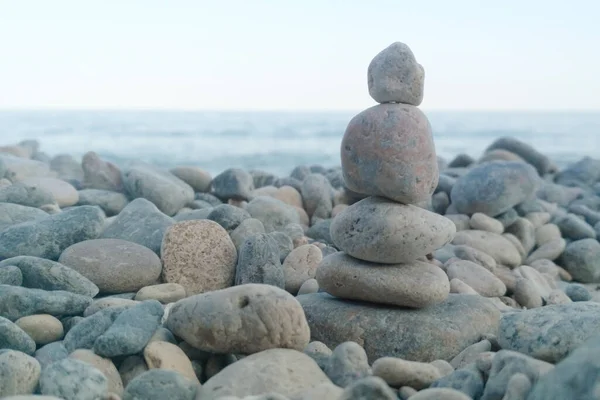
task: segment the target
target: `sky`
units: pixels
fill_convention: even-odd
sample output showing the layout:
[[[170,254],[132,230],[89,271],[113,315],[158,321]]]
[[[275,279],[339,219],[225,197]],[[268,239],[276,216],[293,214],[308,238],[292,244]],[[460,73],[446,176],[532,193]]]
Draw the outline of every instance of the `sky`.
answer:
[[[395,41],[407,43],[425,69],[425,93],[422,107],[426,110],[600,110],[600,0],[549,0],[295,0],[0,0],[0,109],[160,109],[259,110],[358,110],[374,105],[367,88],[367,68],[373,56]]]

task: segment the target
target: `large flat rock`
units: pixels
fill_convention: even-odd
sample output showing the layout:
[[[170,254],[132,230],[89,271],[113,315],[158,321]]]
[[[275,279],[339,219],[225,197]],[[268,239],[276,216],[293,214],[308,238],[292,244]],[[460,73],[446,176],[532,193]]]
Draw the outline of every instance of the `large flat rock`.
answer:
[[[305,294],[297,297],[305,312],[311,331],[312,340],[318,340],[333,348],[346,341],[354,341],[363,346],[371,362],[381,357],[388,356],[398,357],[412,361],[430,362],[439,359],[449,360],[468,346],[479,341],[484,334],[497,332],[501,313],[491,301],[480,296],[451,294],[445,302],[424,309],[411,309],[338,299],[325,293]]]

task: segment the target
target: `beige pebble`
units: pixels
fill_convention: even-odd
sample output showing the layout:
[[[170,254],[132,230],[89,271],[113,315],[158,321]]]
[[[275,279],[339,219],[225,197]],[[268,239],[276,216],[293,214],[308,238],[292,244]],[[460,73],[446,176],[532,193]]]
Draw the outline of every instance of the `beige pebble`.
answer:
[[[543,306],[543,302],[541,294],[537,290],[533,283],[530,280],[522,278],[518,278],[514,293],[514,299],[522,306],[528,309],[537,308]]]
[[[566,240],[562,239],[553,240],[545,243],[539,247],[532,253],[529,256],[526,260],[526,264],[530,264],[534,261],[541,259],[555,260],[563,253],[566,248]]]
[[[478,230],[469,230],[457,232],[452,242],[455,245],[466,245],[479,250],[489,255],[495,259],[496,263],[512,267],[521,265],[522,257],[514,243],[503,235],[500,235],[490,232]]]
[[[301,194],[294,188],[290,186],[285,185],[278,188],[276,192],[272,194],[272,198],[273,197],[283,202],[293,206],[301,208],[303,207],[303,203]]]
[[[415,389],[409,386],[404,386],[399,389],[398,394],[399,394],[401,399],[406,400],[418,393],[419,392]]]
[[[525,257],[526,257],[527,253],[521,241],[513,234],[509,233],[505,233],[501,235],[509,240],[514,246],[518,251],[521,257],[521,262],[520,260],[519,265]]]
[[[340,213],[347,208],[348,208],[348,205],[346,204],[337,204],[332,210],[331,214],[331,218],[334,218]]]
[[[475,359],[475,364],[478,369],[484,374],[488,375],[492,367],[492,363],[496,353],[491,351],[486,351],[488,352],[479,353]]]
[[[108,381],[108,391],[116,394],[119,396],[123,395],[124,387],[121,377],[117,369],[110,358],[104,358],[95,354],[93,351],[85,349],[77,349],[70,354],[69,357],[90,364],[104,374]]]
[[[429,363],[434,366],[439,370],[441,375],[446,376],[452,373],[455,369],[448,361],[444,360],[435,360]]]
[[[468,215],[462,214],[446,214],[445,217],[449,219],[455,224],[456,230],[457,232],[471,229],[470,226],[470,218]]]
[[[274,197],[276,193],[280,190],[276,187],[272,185],[268,185],[258,188],[254,189],[252,192],[252,196],[254,197],[263,196],[267,196]]]
[[[198,167],[194,166],[178,166],[171,169],[170,172],[177,177],[182,180],[193,188],[195,192],[208,192],[210,189],[212,178],[210,174],[202,169]]]
[[[490,255],[472,247],[464,245],[459,245],[454,247],[454,252],[457,257],[464,260],[471,261],[482,266],[491,272],[493,272],[497,264],[494,258],[490,256]]]
[[[298,291],[298,295],[314,293],[317,293],[319,290],[319,285],[316,279],[308,279],[303,283]]]
[[[175,371],[188,378],[199,383],[196,376],[195,372],[190,360],[182,350],[177,345],[162,341],[154,341],[147,345],[143,352],[146,363],[150,369],[166,369]]]
[[[442,377],[442,375],[437,367],[428,363],[424,363],[404,360],[400,358],[390,357],[385,357],[375,360],[372,366],[373,375],[382,378],[389,386],[396,387],[409,386],[419,390],[429,387],[433,382]]]
[[[473,362],[477,359],[480,354],[491,351],[492,346],[490,340],[480,340],[482,341],[473,344],[469,346],[462,351],[451,360],[450,363],[455,369],[460,369]]]
[[[63,208],[75,205],[79,200],[79,192],[69,183],[60,179],[55,178],[37,177],[31,177],[22,180],[21,182],[26,185],[43,189],[51,193],[59,207]]]
[[[501,234],[504,232],[504,227],[501,222],[485,214],[481,213],[475,213],[471,216],[469,224],[471,229],[480,230]]]
[[[529,213],[524,217],[527,219],[533,224],[536,229],[550,222],[550,221],[552,217],[550,213],[546,212],[531,212],[533,213]]]
[[[147,371],[148,371],[148,367],[143,357],[136,355],[126,357],[119,367],[118,371],[122,380],[123,386],[125,387],[134,379],[138,376]]]
[[[289,400],[334,400],[339,399],[343,392],[343,389],[333,384],[328,382],[324,382],[316,386],[297,395],[295,395]],[[218,400],[222,400],[222,398]]]
[[[293,249],[285,259],[282,266],[285,274],[285,289],[295,295],[299,290],[303,283],[310,279],[315,278],[317,268],[323,259],[321,250],[317,246],[309,244]]]
[[[507,289],[504,283],[491,272],[479,265],[470,261],[462,260],[453,263],[447,267],[446,271],[449,279],[457,278],[464,282],[471,287],[481,295],[487,297],[496,297],[504,295]]]
[[[145,287],[139,290],[134,299],[138,301],[150,300],[152,299],[157,300],[164,304],[175,302],[186,297],[185,289],[182,285],[175,283],[165,283]]]
[[[546,243],[555,240],[561,239],[562,235],[557,225],[553,224],[546,224],[536,229],[535,235],[536,239],[536,245],[541,246]]]
[[[566,294],[563,290],[559,289],[555,289],[544,299],[546,299],[547,305],[564,304],[571,303],[572,301]]]
[[[504,283],[507,288],[507,291],[512,292],[516,286],[517,278],[513,273],[511,269],[503,265],[498,265],[492,273],[497,277]]]
[[[5,178],[1,178],[0,181],[0,188],[12,185],[12,182],[9,180]]]
[[[35,393],[41,373],[41,367],[39,361],[33,357],[19,351],[7,349],[3,349],[0,353],[0,396],[3,400],[10,398],[3,396],[24,395]]]
[[[529,394],[532,387],[532,382],[526,374],[522,373],[516,373],[511,376],[507,383],[506,392],[501,400],[525,400]]]
[[[464,294],[473,295],[479,295],[479,293],[474,289],[464,282],[457,278],[454,278],[450,280],[450,293]]]
[[[192,220],[176,223],[167,230],[164,236],[161,248],[161,257],[163,264],[162,275],[164,283],[177,283],[185,287],[187,296],[222,289],[232,286],[234,282],[237,259],[237,251],[229,235],[225,229],[215,222],[210,220]]]
[[[556,282],[547,275],[541,273],[535,269],[527,265],[523,265],[513,270],[513,274],[519,277],[527,279],[531,281],[535,287],[538,293],[544,298],[548,296],[552,290],[557,288]]]
[[[38,346],[57,341],[63,338],[64,332],[63,326],[60,320],[51,315],[45,314],[38,314],[23,317],[17,320],[15,324],[28,334],[35,342]]]

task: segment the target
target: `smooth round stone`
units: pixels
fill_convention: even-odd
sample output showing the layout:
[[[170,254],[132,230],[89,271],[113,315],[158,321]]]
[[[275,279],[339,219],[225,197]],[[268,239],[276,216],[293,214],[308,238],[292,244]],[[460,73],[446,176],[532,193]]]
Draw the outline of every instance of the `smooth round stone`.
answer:
[[[494,141],[486,150],[486,152],[496,149],[501,149],[506,150],[518,155],[527,162],[533,165],[541,176],[542,176],[551,170],[551,162],[548,157],[538,151],[530,145],[512,137],[501,137]]]
[[[192,166],[177,166],[169,171],[174,175],[180,179],[185,182],[193,188],[195,192],[209,192],[212,179],[211,175],[207,172],[198,167]]]
[[[511,267],[515,267],[521,265],[521,256],[518,250],[513,243],[503,236],[491,232],[476,230],[458,231],[451,243],[455,245],[464,245],[469,246],[489,255],[494,258],[497,263]]]
[[[129,202],[126,196],[122,193],[104,190],[92,189],[85,189],[78,192],[79,196],[78,205],[96,205],[103,209],[107,216],[113,216],[119,214]]]
[[[197,295],[178,301],[170,311],[166,324],[167,328],[193,346],[201,350],[217,353],[235,353],[250,354],[273,348],[289,348],[301,350],[309,343],[310,331],[303,311],[297,300],[287,292],[274,286],[259,284],[246,284],[225,289]]]
[[[380,197],[369,197],[358,202],[349,207],[341,213],[332,221],[330,230],[332,241],[341,249],[353,257],[366,261],[393,264],[409,262],[428,254],[450,242],[456,232],[454,223],[447,218],[412,205],[404,205],[392,202]]]
[[[87,152],[82,159],[82,166],[84,174],[84,187],[92,189],[109,190],[111,191],[120,192],[124,190],[121,170],[114,164],[103,160],[94,152]]]
[[[447,276],[442,269],[429,263],[420,261],[414,261],[404,264],[382,265],[358,260],[342,252],[338,252],[325,257],[317,270],[316,278],[321,289],[334,296],[345,299],[360,300],[376,303],[389,304],[417,308],[424,307],[442,302],[448,297],[450,286]]]
[[[61,208],[76,205],[79,199],[79,195],[76,189],[69,183],[60,179],[54,178],[43,178],[31,177],[20,181],[24,184],[28,186],[40,188],[52,194],[56,202]]]
[[[59,258],[59,262],[75,270],[96,284],[102,293],[120,293],[136,291],[145,286],[153,284],[160,276],[162,267],[160,259],[153,251],[146,247],[129,241],[118,239],[94,239],[77,243],[66,249]]]
[[[302,183],[301,189],[301,193],[303,200],[303,206],[311,220],[320,219],[325,219],[330,218],[333,206],[331,192],[332,194],[332,188],[327,178],[321,174],[313,173],[305,177]]]
[[[37,386],[41,372],[41,367],[39,362],[34,358],[18,351],[8,350],[3,350],[0,354],[0,398],[5,399],[13,399],[9,396],[33,394]]]
[[[293,223],[300,224],[300,217],[295,207],[285,203],[283,201],[267,196],[260,196],[251,200],[246,207],[246,211],[248,211],[252,217],[262,222],[266,232],[281,231],[289,224]]]
[[[539,259],[555,260],[562,254],[566,247],[566,241],[561,238],[544,243],[528,256],[525,263],[529,264]]]
[[[488,270],[493,272],[497,264],[494,258],[487,254],[479,250],[469,246],[463,245],[458,245],[454,247],[454,252],[455,256],[464,260],[471,261],[477,264],[482,266]]]
[[[521,162],[508,162],[496,161],[482,164],[472,169],[465,175],[457,180],[451,191],[451,199],[458,212],[470,215],[479,212],[494,217],[507,211],[516,205],[532,197],[540,185],[541,181],[536,171],[531,165]]]
[[[187,378],[193,381],[199,382],[197,378],[191,362],[185,353],[177,345],[162,341],[155,341],[148,344],[143,352],[145,361],[150,369],[163,369],[175,371]]]
[[[459,279],[471,287],[481,295],[487,297],[496,297],[503,296],[507,291],[505,284],[492,273],[485,268],[471,261],[462,260],[453,263],[448,266],[446,270],[449,279]]]
[[[186,293],[185,289],[182,285],[175,283],[167,283],[163,284],[159,284],[145,287],[138,291],[134,299],[137,301],[152,300],[152,299],[157,300],[164,304],[175,302],[186,297]]]
[[[569,243],[561,256],[560,263],[573,277],[577,281],[583,283],[591,283],[600,282],[600,243],[594,239],[583,239]]]
[[[173,400],[184,400],[205,399],[196,396],[198,388],[197,382],[188,379],[175,371],[160,369],[152,369],[141,374],[134,378],[127,386],[122,398],[124,400],[162,400],[166,399]]]
[[[18,325],[3,317],[0,317],[0,349],[10,349],[25,353],[30,355],[34,353],[36,349],[36,345],[33,339],[22,329]]]
[[[371,375],[371,370],[369,364],[367,355],[362,347],[354,341],[348,341],[337,346],[332,353],[325,369],[325,372],[335,385],[342,387],[348,386],[358,379]]]
[[[482,213],[476,213],[471,216],[470,221],[470,228],[476,230],[483,230],[499,234],[501,234],[504,232],[504,228],[503,224],[499,221]]]
[[[509,161],[526,162],[520,157],[512,152],[500,149],[494,149],[496,150],[491,150],[483,154],[483,155],[478,161],[479,165],[486,162],[497,161]]]
[[[297,207],[303,207],[303,201],[302,196],[298,190],[293,187],[285,185],[279,188],[278,188],[276,192],[271,196],[287,204]]]
[[[62,323],[56,318],[47,314],[39,314],[37,315],[33,315],[20,318],[14,323],[22,329],[35,341],[38,346],[61,340],[64,334],[64,329]]]
[[[296,248],[286,257],[282,265],[285,275],[285,289],[293,294],[297,294],[301,287],[306,281],[315,277],[316,271],[323,258],[321,250],[316,246],[312,244],[308,244]]]
[[[254,189],[254,184],[253,177],[246,171],[236,168],[230,168],[215,177],[212,181],[212,189],[214,195],[223,200],[233,199],[248,200],[252,198],[252,192]]]
[[[261,221],[257,219],[253,218],[249,218],[244,220],[231,232],[230,231],[230,236],[237,250],[239,250],[247,239],[255,235],[265,233],[265,229]]]
[[[373,370],[373,375],[381,378],[392,387],[397,387],[408,386],[419,390],[427,388],[435,381],[442,377],[438,368],[431,364],[404,360],[400,358],[390,357],[384,357],[375,361],[372,366]]]
[[[418,64],[412,51],[407,45],[401,42],[394,42],[375,56],[369,65],[368,70],[368,83],[369,93],[373,99],[379,103],[401,103],[419,106],[423,100],[424,78],[424,70],[422,66]]]
[[[0,284],[5,285],[20,286],[23,282],[23,276],[21,270],[17,266],[11,265],[4,266],[0,266]]]
[[[40,392],[44,395],[51,395],[56,396],[65,400],[96,400],[108,392],[108,381],[102,372],[91,365],[85,362],[69,358],[48,365],[42,372],[40,379]]]
[[[225,288],[233,285],[234,281],[237,261],[237,251],[227,231],[214,221],[206,220],[196,220],[176,223],[169,228],[164,237],[161,249],[161,256],[163,264],[162,276],[165,283],[179,283],[186,289],[187,296]]]
[[[148,370],[147,365],[143,357],[136,355],[132,356],[129,356],[125,358],[119,367],[119,373],[123,382],[123,386],[126,388],[131,381]]]
[[[297,294],[298,295],[313,293],[317,293],[319,290],[319,285],[316,279],[312,278],[314,279],[309,279],[304,282],[300,287]]]
[[[228,366],[211,378],[199,389],[197,398],[204,400],[214,400],[229,396],[240,397],[270,393],[276,393],[287,397],[303,392],[323,383],[332,383],[325,374],[309,356],[299,351],[288,349],[270,349],[244,358]]]
[[[19,205],[19,204],[0,202],[0,230],[2,230],[13,225],[41,218],[47,217],[49,214],[37,208]]]
[[[543,245],[554,240],[558,240],[562,238],[561,232],[557,225],[549,223],[537,228],[535,233],[536,243],[539,247]]]
[[[426,116],[416,107],[403,104],[381,104],[365,110],[354,117],[350,122],[345,132],[341,146],[341,160],[344,179],[347,188],[354,192],[361,194],[380,196],[405,204],[413,204],[428,200],[437,186],[439,174],[437,159],[430,126]]]
[[[213,208],[206,218],[215,222],[216,222],[229,232],[233,231],[236,228],[246,219],[250,219],[249,213],[243,209],[229,204],[222,204]]]
[[[85,349],[77,349],[69,355],[69,358],[81,361],[91,365],[100,371],[107,379],[108,387],[108,391],[116,394],[120,396],[122,395],[124,389],[122,380],[117,369],[114,364],[110,359],[96,355],[93,351]]]

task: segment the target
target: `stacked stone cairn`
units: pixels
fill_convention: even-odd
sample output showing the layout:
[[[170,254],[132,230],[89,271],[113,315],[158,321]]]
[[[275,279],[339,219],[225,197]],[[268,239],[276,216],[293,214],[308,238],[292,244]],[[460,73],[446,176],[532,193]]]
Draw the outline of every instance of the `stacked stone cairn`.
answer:
[[[450,219],[420,207],[430,199],[438,184],[439,175],[436,152],[428,119],[418,107],[423,100],[424,70],[406,44],[397,41],[385,49],[374,58],[368,68],[368,81],[369,93],[379,104],[365,110],[354,117],[347,127],[341,146],[342,169],[346,187],[356,193],[367,196],[338,214],[332,222],[330,231],[332,240],[341,251],[325,257],[317,271],[317,279],[321,289],[338,298],[414,308],[421,308],[444,302],[449,295],[450,285],[446,274],[442,269],[428,261],[428,255],[450,242],[456,233],[455,225]]]

